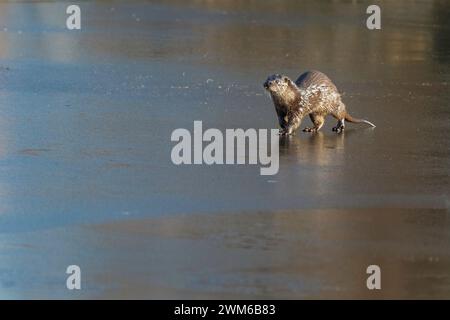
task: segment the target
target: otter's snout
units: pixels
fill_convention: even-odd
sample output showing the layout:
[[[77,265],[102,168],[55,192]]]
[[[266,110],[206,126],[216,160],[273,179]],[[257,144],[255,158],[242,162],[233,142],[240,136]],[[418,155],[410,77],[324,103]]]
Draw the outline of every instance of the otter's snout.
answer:
[[[265,89],[269,91],[273,91],[274,90],[274,86],[276,83],[275,79],[274,81],[270,76],[264,83],[264,85],[263,85]]]
[[[278,90],[278,86],[282,84],[282,76],[277,74],[275,74],[270,76],[269,76],[263,85],[266,90],[272,91],[276,91]]]

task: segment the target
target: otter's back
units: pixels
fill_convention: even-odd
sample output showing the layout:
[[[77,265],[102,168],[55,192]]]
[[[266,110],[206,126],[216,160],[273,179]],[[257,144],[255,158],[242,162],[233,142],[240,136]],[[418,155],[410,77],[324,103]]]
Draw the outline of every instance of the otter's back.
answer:
[[[298,87],[306,90],[309,87],[314,85],[318,86],[319,85],[324,85],[332,89],[337,91],[336,87],[333,83],[326,75],[321,72],[317,71],[308,71],[304,73],[303,73],[295,82]]]

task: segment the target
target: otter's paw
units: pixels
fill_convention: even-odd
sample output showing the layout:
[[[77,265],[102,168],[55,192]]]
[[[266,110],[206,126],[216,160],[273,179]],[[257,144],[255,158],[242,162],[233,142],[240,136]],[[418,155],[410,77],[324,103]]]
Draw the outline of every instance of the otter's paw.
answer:
[[[293,134],[293,131],[290,129],[279,129],[279,135],[282,136],[288,136]]]
[[[335,132],[340,133],[344,130],[344,127],[340,126],[342,127],[334,127],[331,129]]]
[[[317,130],[315,128],[305,127],[303,130],[303,132],[316,132]]]

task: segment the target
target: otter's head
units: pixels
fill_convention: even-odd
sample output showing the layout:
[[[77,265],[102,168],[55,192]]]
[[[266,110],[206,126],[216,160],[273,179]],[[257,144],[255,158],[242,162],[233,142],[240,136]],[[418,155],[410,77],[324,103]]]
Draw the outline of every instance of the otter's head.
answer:
[[[286,91],[292,85],[292,81],[287,77],[282,75],[276,74],[275,74],[268,77],[264,84],[264,87],[270,94],[274,95],[283,96]]]

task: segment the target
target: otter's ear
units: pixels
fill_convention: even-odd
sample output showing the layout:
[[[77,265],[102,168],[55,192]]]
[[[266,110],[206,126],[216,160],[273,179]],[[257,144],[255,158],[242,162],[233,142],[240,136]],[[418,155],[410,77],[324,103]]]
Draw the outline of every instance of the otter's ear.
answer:
[[[289,81],[289,78],[285,77],[283,77],[283,81],[286,83],[290,82]]]

